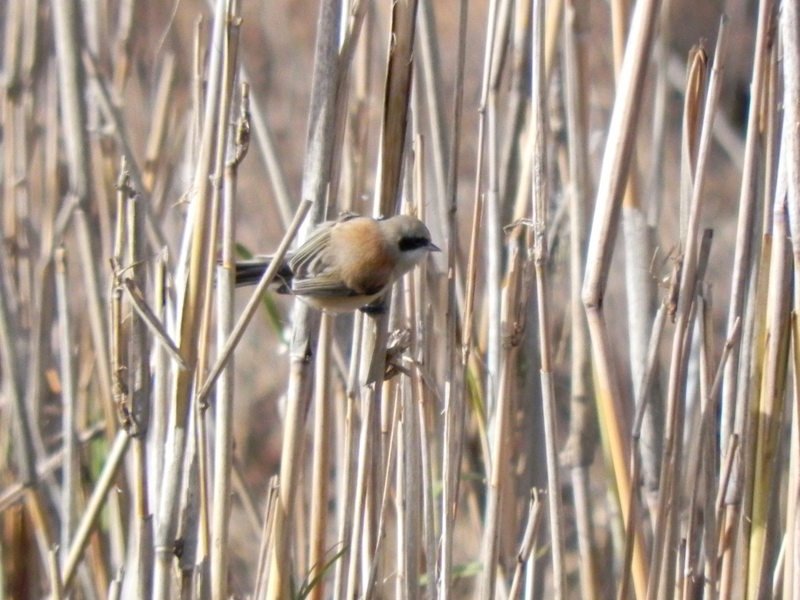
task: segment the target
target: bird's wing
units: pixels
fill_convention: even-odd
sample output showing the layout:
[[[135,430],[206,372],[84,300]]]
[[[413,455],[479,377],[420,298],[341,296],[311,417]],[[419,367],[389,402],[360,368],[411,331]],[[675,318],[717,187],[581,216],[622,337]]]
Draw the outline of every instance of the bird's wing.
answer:
[[[325,261],[326,252],[330,244],[332,230],[337,224],[361,217],[357,213],[344,212],[335,220],[327,221],[321,224],[311,233],[309,237],[293,255],[289,262],[293,272],[298,278],[311,277],[321,274],[328,266]]]
[[[331,230],[336,223],[334,222],[326,222],[313,231],[309,237],[294,254],[289,263],[290,267],[298,280],[307,277],[313,277],[325,270],[324,257],[329,246]]]
[[[292,283],[290,292],[298,295],[332,297],[345,297],[357,295],[359,294],[342,282],[340,278],[335,278],[323,273],[322,275],[304,279],[295,278]]]

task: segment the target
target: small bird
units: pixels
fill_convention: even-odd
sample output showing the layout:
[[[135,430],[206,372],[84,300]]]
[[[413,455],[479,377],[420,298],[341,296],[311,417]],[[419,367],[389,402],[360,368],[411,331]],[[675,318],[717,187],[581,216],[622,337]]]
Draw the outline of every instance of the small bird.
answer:
[[[389,289],[393,283],[415,267],[432,251],[441,250],[431,242],[430,232],[423,222],[413,216],[401,215],[382,220],[348,214],[335,221],[327,221],[314,230],[307,241],[295,252],[288,256],[278,271],[278,279],[282,280],[278,293],[296,295],[313,307],[335,315],[360,309],[366,312],[381,312],[382,306],[371,303]],[[270,263],[269,256],[236,263],[235,279],[237,286],[257,283]]]

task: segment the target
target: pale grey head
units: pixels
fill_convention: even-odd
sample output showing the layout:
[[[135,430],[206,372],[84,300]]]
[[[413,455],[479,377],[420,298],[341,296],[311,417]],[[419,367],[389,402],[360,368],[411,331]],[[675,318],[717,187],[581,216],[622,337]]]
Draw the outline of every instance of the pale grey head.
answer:
[[[425,224],[416,217],[408,215],[398,215],[383,221],[383,227],[390,242],[398,252],[398,264],[395,277],[399,277],[411,270],[427,256],[429,252],[441,250],[432,242],[430,232]]]

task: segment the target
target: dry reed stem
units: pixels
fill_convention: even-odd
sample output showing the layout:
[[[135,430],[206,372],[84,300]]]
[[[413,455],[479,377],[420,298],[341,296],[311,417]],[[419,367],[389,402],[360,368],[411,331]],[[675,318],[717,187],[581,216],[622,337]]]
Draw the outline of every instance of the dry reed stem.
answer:
[[[498,569],[498,545],[499,533],[502,528],[502,516],[501,505],[503,494],[509,495],[510,490],[503,490],[503,483],[509,479],[505,475],[509,467],[509,457],[510,445],[508,438],[510,433],[511,415],[513,405],[512,384],[515,375],[517,358],[519,350],[521,324],[518,319],[520,313],[520,297],[525,293],[521,290],[523,265],[520,249],[512,247],[508,265],[507,284],[504,289],[502,319],[504,336],[503,353],[498,389],[496,413],[494,421],[494,434],[491,438],[491,456],[487,468],[488,485],[485,520],[483,534],[481,560],[483,567],[479,599],[491,600],[495,597],[496,573]]]
[[[377,420],[375,414],[377,401],[375,388],[371,386],[363,387],[360,395],[361,405],[361,430],[359,434],[354,493],[354,508],[351,521],[352,530],[348,534],[349,570],[347,574],[345,598],[353,598],[359,588],[365,588],[369,586],[358,586],[358,572],[365,570],[360,563],[370,564],[370,558],[366,556],[362,544],[371,550],[367,541],[362,539],[370,533],[365,531],[370,523],[367,513],[369,478],[372,456],[375,451],[373,431],[377,428]],[[369,361],[372,354],[364,347],[359,362],[360,379],[364,380],[364,373],[369,371]],[[365,315],[362,320],[368,321]]]
[[[433,8],[434,0],[423,0],[418,11],[418,39],[419,58],[417,62],[421,70],[425,96],[426,114],[430,122],[430,156],[437,198],[446,198],[446,171],[448,162],[447,147],[447,136],[444,130],[444,121],[441,85],[441,68],[438,44],[435,38],[435,26]],[[444,213],[444,202],[436,202],[436,221],[441,229],[446,221]],[[417,77],[417,83],[422,78]]]
[[[442,455],[442,497],[441,502],[442,524],[440,543],[438,581],[438,600],[450,600],[453,575],[453,539],[459,492],[459,471],[462,455],[463,433],[466,408],[465,387],[465,370],[456,356],[456,348],[460,341],[458,329],[459,317],[456,271],[458,244],[458,230],[456,222],[458,203],[458,184],[459,150],[463,104],[463,88],[465,61],[468,0],[461,0],[459,4],[459,22],[454,94],[448,170],[445,202],[447,206],[447,218],[445,222],[447,267],[447,304],[445,320],[445,351],[444,444]]]
[[[240,340],[247,326],[261,303],[261,298],[264,292],[275,277],[282,261],[312,206],[310,201],[301,202],[287,231],[272,258],[270,265],[255,288],[246,306],[220,352],[216,362],[210,370],[205,382],[196,394],[198,401],[204,401],[213,388],[216,381]]]
[[[315,379],[313,436],[314,444],[312,472],[310,522],[310,546],[309,559],[306,571],[309,581],[322,574],[326,555],[325,535],[327,530],[329,461],[331,443],[330,432],[332,422],[330,405],[333,401],[329,378],[332,323],[333,317],[323,314],[321,319]],[[309,598],[313,600],[322,600],[324,597],[325,583],[321,580],[312,588]]]
[[[489,15],[487,21],[487,39],[484,54],[484,63],[481,98],[479,108],[479,113],[475,186],[467,271],[467,284],[462,326],[462,363],[466,365],[471,347],[473,328],[473,313],[478,262],[479,234],[482,225],[485,199],[483,184],[485,140],[487,119],[487,109],[493,113],[493,103],[489,102],[490,86],[497,75],[493,71],[497,72],[499,59],[494,58],[495,48],[495,36],[498,0],[491,0],[489,6]],[[490,174],[490,195],[493,190],[492,182],[493,174]],[[496,201],[496,197],[490,197],[490,201]],[[492,139],[492,149],[496,145]],[[491,247],[496,252],[497,246]]]
[[[77,567],[88,542],[90,534],[113,486],[117,471],[124,457],[131,437],[126,430],[122,429],[118,432],[96,484],[75,532],[65,560],[62,566],[62,576],[64,589],[68,589],[75,574]]]
[[[88,76],[93,95],[93,99],[98,103],[98,107],[104,118],[111,123],[115,139],[121,148],[121,154],[126,159],[127,171],[132,179],[133,188],[137,190],[139,194],[147,198],[148,190],[132,149],[124,119],[115,101],[112,93],[98,72],[98,68],[92,56],[84,53],[83,64]],[[155,253],[170,247],[168,240],[159,223],[150,202],[144,202],[143,206],[147,221],[147,230],[148,242]]]
[[[749,519],[751,523],[748,583],[748,597],[753,598],[765,593],[769,580],[767,557],[776,550],[768,532],[770,516],[775,508],[777,497],[774,492],[778,466],[780,438],[784,413],[785,383],[789,360],[791,288],[788,225],[785,217],[786,177],[784,153],[778,175],[778,184],[775,196],[772,240],[769,271],[769,289],[766,308],[766,345],[762,370],[762,379],[756,411],[756,432],[754,461],[753,502]]]
[[[275,511],[271,563],[266,597],[270,600],[279,600],[288,597],[291,568],[290,563],[294,505],[297,497],[303,447],[302,431],[313,378],[313,361],[320,315],[297,300],[293,336],[290,352],[289,376],[281,462],[279,498]],[[338,75],[340,6],[333,2],[320,4],[310,106],[303,174],[302,198],[311,201],[312,212],[311,225],[319,224],[325,217],[333,149],[332,144],[337,109],[336,86]]]
[[[434,336],[428,334],[429,312],[432,304],[425,281],[428,271],[426,264],[421,264],[406,281],[404,305],[405,311],[405,320],[410,332],[410,344],[409,349],[411,366],[410,399],[409,413],[414,412],[417,420],[415,431],[418,439],[411,439],[408,443],[418,445],[419,465],[417,474],[413,472],[408,476],[418,480],[421,471],[421,483],[422,525],[424,536],[423,548],[427,579],[427,593],[430,600],[436,599],[436,537],[441,530],[440,515],[435,509],[432,456],[434,451],[429,434],[432,428],[426,407],[430,405],[431,385],[425,386],[424,373],[433,361],[429,345]],[[406,199],[406,212],[415,213],[424,223],[428,214],[423,194],[425,177],[426,153],[422,137],[414,136],[414,164],[412,189],[413,204]]]
[[[124,278],[122,282],[121,290],[125,292],[129,301],[139,317],[147,326],[153,335],[155,340],[159,342],[177,365],[179,369],[184,370],[189,368],[187,363],[180,354],[180,350],[172,339],[167,329],[147,303],[141,290],[137,287],[135,282],[129,278]]]
[[[48,567],[49,577],[52,584],[52,587],[50,595],[50,600],[63,600],[64,596],[64,592],[57,554],[57,548],[52,548],[48,555]]]
[[[336,112],[334,119],[334,137],[331,141],[332,151],[330,170],[331,179],[329,183],[327,201],[329,208],[342,205],[338,200],[338,194],[340,187],[340,174],[342,170],[342,157],[347,119],[351,66],[360,38],[361,31],[369,4],[364,0],[356,0],[350,11],[347,23],[347,29],[341,42],[339,53],[335,96]]]
[[[62,248],[58,248],[55,254],[57,303],[59,318],[59,341],[61,364],[61,377],[64,412],[62,424],[63,438],[63,446],[61,520],[61,562],[65,560],[66,554],[75,524],[75,507],[73,502],[76,489],[76,468],[77,464],[75,431],[76,427],[75,420],[76,401],[72,351],[71,319],[68,308],[66,251]]]
[[[749,277],[757,267],[758,262],[752,258],[755,233],[754,223],[757,204],[753,182],[757,175],[758,131],[759,111],[764,93],[766,63],[770,40],[768,29],[773,3],[769,0],[763,0],[759,5],[751,88],[751,101],[748,117],[736,239],[732,277],[732,287],[728,318],[729,331],[736,317],[744,317],[746,309],[752,312],[755,306],[745,298]],[[734,347],[726,368],[722,392],[720,436],[722,441],[722,454],[727,453],[725,445],[735,433],[744,444],[749,445],[750,437],[746,431],[747,410],[739,398],[747,398],[749,390],[741,389],[738,372],[740,359],[748,359],[751,351],[751,318],[745,318],[744,334]],[[749,471],[747,467],[733,471],[731,484],[727,487],[725,526],[732,529],[732,534],[727,539],[722,555],[720,599],[727,600],[733,593],[735,552],[739,538],[738,516],[740,508],[742,484],[742,475]],[[748,360],[742,360],[744,371],[750,369]],[[749,552],[746,542],[742,547],[744,553]],[[751,280],[750,287],[754,289],[755,280]]]
[[[509,600],[516,600],[520,591],[522,583],[522,573],[527,564],[534,549],[534,542],[541,521],[543,506],[539,499],[539,495],[537,490],[533,489],[531,495],[531,499],[529,503],[527,521],[517,557],[517,563],[508,595]]]
[[[219,109],[213,162],[214,184],[211,193],[211,219],[208,237],[212,248],[218,247],[222,219],[220,205],[223,201],[223,182],[229,183],[226,179],[226,157],[234,143],[230,119],[237,62],[241,19],[238,13],[238,2],[228,1],[223,39]],[[210,437],[208,431],[208,405],[204,402],[197,402],[195,417],[200,490],[199,519],[200,549],[194,563],[200,565],[205,580],[209,582],[213,596],[217,598],[226,594],[227,578],[220,576],[226,565],[222,547],[218,545],[212,560],[211,539],[212,518],[216,528],[217,541],[225,534],[219,530],[225,526],[223,521],[227,519],[227,512],[211,515],[218,505],[211,506],[212,469],[216,469],[216,464],[211,464],[211,450],[208,446]],[[196,369],[199,381],[205,374],[210,354],[214,276],[218,269],[210,260],[206,267],[204,296],[200,328],[199,354]],[[232,297],[233,292],[230,281],[226,292]],[[232,246],[234,240],[228,239],[227,246]],[[223,508],[227,504],[224,499],[220,498]],[[231,455],[225,454],[229,464]],[[228,197],[226,201],[231,202],[234,198]],[[229,498],[230,492],[226,489],[225,493]],[[223,443],[231,443],[223,439]],[[221,301],[220,306],[226,305]]]
[[[570,471],[576,515],[581,593],[584,600],[593,600],[598,597],[598,578],[592,517],[592,506],[588,471],[597,443],[596,427],[590,399],[591,388],[589,335],[580,296],[586,244],[586,218],[589,195],[587,136],[588,101],[585,91],[588,87],[586,45],[581,39],[586,30],[585,3],[569,2],[565,9],[563,42],[564,52],[564,98],[568,144],[569,176],[568,184],[570,231],[570,299],[571,351],[570,384],[571,388],[569,429],[563,455]]]
[[[765,78],[764,73],[768,39],[767,29],[773,4],[772,0],[761,0],[759,4],[753,71],[751,87],[751,99],[748,117],[743,171],[740,196],[733,268],[731,297],[728,315],[728,336],[737,317],[743,319],[745,303],[745,292],[752,259],[756,203],[753,181],[757,174],[756,156],[758,149],[758,111],[761,104]],[[740,345],[750,341],[743,335],[739,343],[735,346],[727,365],[723,386],[723,397],[721,405],[721,428],[720,433],[723,443],[722,452],[725,453],[725,446],[732,433],[743,434],[743,423],[735,423],[737,387],[737,373],[739,369]],[[730,562],[734,558],[726,553],[725,562]]]
[[[712,69],[703,114],[703,121],[698,150],[696,173],[694,180],[686,233],[685,252],[681,258],[682,264],[676,310],[676,317],[667,394],[664,447],[653,552],[654,559],[651,565],[651,578],[648,589],[648,599],[655,599],[661,583],[662,556],[668,565],[667,552],[674,547],[678,518],[676,513],[682,457],[683,422],[686,366],[689,358],[685,350],[693,330],[692,314],[694,309],[697,285],[704,269],[702,246],[698,235],[701,203],[703,195],[712,128],[720,88],[723,65],[722,60],[725,36],[725,19],[720,24]],[[671,581],[669,570],[665,581]]]
[[[627,459],[629,454],[625,413],[621,405],[620,388],[610,362],[608,338],[602,311],[602,302],[611,262],[611,255],[618,225],[619,214],[632,151],[640,103],[638,99],[643,88],[644,77],[658,4],[657,0],[637,2],[631,21],[631,27],[620,77],[598,187],[595,214],[592,225],[582,297],[586,308],[597,375],[599,408],[604,414],[602,421],[609,430],[608,434],[617,488],[624,515],[629,512],[627,506],[632,484]],[[641,534],[637,533],[634,544],[633,578],[637,599],[643,600],[648,579]],[[628,527],[639,527],[633,523],[627,523]]]
[[[14,505],[22,500],[25,492],[25,486],[20,482],[16,482],[3,489],[0,493],[0,513],[4,512]],[[37,465],[37,478],[43,479],[61,466],[64,459],[64,451],[63,447],[46,458],[42,459]],[[77,441],[81,444],[86,444],[97,439],[105,432],[105,424],[101,422],[77,434]]]
[[[229,530],[232,501],[231,476],[233,457],[233,414],[234,406],[233,361],[229,361],[221,373],[217,385],[217,394],[215,400],[215,418],[212,496],[211,502],[210,551],[210,592],[213,598],[227,595],[229,555]],[[233,157],[229,158],[224,170],[221,219],[222,224],[221,239],[222,244],[221,261],[216,273],[217,297],[217,347],[223,347],[233,328],[234,252],[235,230],[234,210],[236,203],[236,189],[238,177],[238,167],[249,146],[250,117],[249,108],[249,84],[241,85],[240,114],[236,128],[237,132],[232,151]],[[254,523],[259,523],[256,516]]]
[[[151,573],[153,558],[153,536],[151,510],[148,495],[148,475],[146,453],[146,436],[150,421],[151,393],[150,347],[147,337],[148,324],[145,319],[131,319],[128,329],[127,368],[126,388],[130,397],[127,417],[123,424],[133,437],[133,464],[131,485],[134,494],[133,509],[134,551],[129,554],[129,576],[124,582],[132,582],[127,590],[133,590],[137,598],[149,600],[152,589]],[[128,184],[123,162],[123,184],[118,191],[121,205],[124,201],[124,210],[118,213],[118,220],[125,228],[125,268],[130,270],[132,277],[125,280],[140,293],[146,293],[148,284],[146,271],[145,212],[141,199]],[[117,263],[116,268],[120,269],[124,266]]]
[[[178,343],[180,351],[190,368],[176,372],[170,407],[173,412],[172,425],[168,433],[164,472],[162,478],[162,494],[157,514],[155,538],[156,556],[153,584],[155,600],[165,600],[169,593],[172,548],[178,527],[178,505],[181,497],[180,488],[188,442],[187,430],[191,430],[192,414],[189,410],[198,359],[198,336],[200,332],[205,294],[213,256],[209,234],[212,216],[210,208],[212,191],[210,178],[214,173],[214,143],[221,144],[223,140],[216,140],[219,119],[226,119],[227,115],[220,115],[220,91],[222,87],[223,40],[227,19],[227,1],[219,0],[215,6],[206,98],[196,166],[193,176],[193,196],[185,232],[190,241],[186,248],[188,255],[188,265],[179,280],[180,303],[178,307]],[[191,557],[188,551],[183,563]],[[190,477],[183,479],[189,485]]]
[[[152,193],[158,169],[158,161],[164,150],[170,103],[170,95],[172,94],[175,74],[175,55],[168,52],[161,63],[159,76],[155,91],[155,102],[153,122],[148,136],[144,162],[143,183],[146,190]]]
[[[297,343],[293,349],[289,412],[284,432],[291,439],[281,457],[286,478],[263,515],[259,515],[232,460],[232,361],[222,358],[215,368],[224,372],[205,379],[203,361],[213,335],[210,313],[214,234],[190,217],[180,260],[166,249],[166,236],[174,236],[176,181],[179,186],[179,153],[199,179],[199,166],[207,155],[220,175],[228,118],[220,74],[219,93],[204,80],[204,51],[217,52],[221,47],[208,39],[197,45],[194,115],[197,130],[195,150],[177,148],[186,126],[177,122],[186,71],[182,56],[169,53],[186,22],[181,12],[170,16],[178,26],[163,35],[157,47],[143,48],[132,1],[115,9],[113,25],[105,2],[80,7],[81,15],[61,12],[67,5],[13,0],[3,14],[5,75],[0,126],[3,129],[3,244],[0,245],[0,278],[4,292],[0,306],[3,372],[9,414],[0,432],[25,458],[13,462],[0,450],[8,475],[0,510],[24,498],[28,502],[25,520],[39,545],[39,559],[25,573],[45,574],[59,598],[59,565],[53,562],[49,520],[67,537],[70,517],[83,502],[68,495],[70,471],[57,472],[62,456],[74,452],[91,459],[82,470],[95,464],[103,444],[79,450],[78,441],[88,439],[87,425],[104,409],[102,424],[109,434],[116,432],[112,383],[125,414],[135,415],[147,407],[136,403],[135,377],[151,381],[152,417],[140,421],[143,440],[135,439],[125,478],[114,478],[120,494],[111,494],[109,527],[92,529],[84,559],[78,558],[69,583],[77,594],[126,598],[175,595],[173,572],[178,502],[187,502],[193,489],[214,492],[202,500],[196,522],[185,522],[179,536],[186,541],[179,592],[184,597],[221,597],[242,592],[242,567],[257,563],[257,579],[251,592],[265,598],[279,561],[296,561],[284,571],[294,578],[308,564],[317,574],[328,556],[335,560],[336,576],[311,574],[300,591],[323,595],[323,584],[334,584],[333,597],[341,600],[349,592],[457,600],[472,583],[474,539],[482,535],[492,554],[484,568],[496,580],[491,590],[512,596],[547,597],[557,593],[561,576],[527,546],[522,553],[531,560],[505,572],[537,456],[525,440],[537,432],[536,423],[506,419],[506,430],[514,434],[489,444],[483,410],[493,413],[491,396],[501,370],[504,412],[532,386],[520,365],[536,364],[533,345],[509,352],[502,361],[499,284],[505,257],[501,227],[513,210],[519,219],[530,215],[530,195],[541,188],[544,172],[553,193],[547,195],[555,209],[545,228],[539,204],[540,293],[553,298],[540,314],[542,331],[553,329],[555,348],[542,336],[544,395],[572,383],[570,442],[562,458],[571,466],[572,506],[551,510],[550,518],[564,518],[567,577],[561,593],[597,597],[615,588],[624,598],[642,565],[642,538],[632,525],[627,530],[626,547],[613,529],[622,521],[612,499],[610,507],[591,497],[589,492],[613,480],[590,464],[589,415],[583,399],[593,395],[587,377],[590,366],[596,370],[598,400],[618,418],[612,460],[633,458],[628,481],[616,481],[623,511],[629,523],[642,514],[637,483],[642,464],[639,448],[644,410],[658,392],[644,396],[658,378],[656,352],[648,352],[647,361],[613,371],[610,343],[620,341],[617,324],[606,321],[601,306],[616,307],[617,282],[605,289],[605,280],[587,314],[592,340],[588,339],[578,291],[583,274],[582,211],[594,146],[583,127],[602,116],[607,87],[581,74],[581,42],[587,39],[599,55],[608,49],[596,33],[581,33],[578,1],[555,2],[547,9],[544,52],[537,48],[535,60],[544,60],[550,102],[554,102],[549,132],[555,150],[535,152],[534,135],[525,139],[531,3],[497,0],[485,21],[477,24],[485,40],[466,38],[466,0],[459,15],[434,23],[443,8],[425,0],[420,9],[418,40],[407,19],[399,43],[405,55],[390,67],[386,85],[369,86],[397,32],[389,28],[389,10],[407,10],[410,5],[380,7],[362,0],[345,5],[353,12],[331,18],[329,31],[321,30],[302,196],[313,202],[317,221],[341,207],[356,207],[372,191],[371,177],[379,170],[376,213],[393,214],[399,196],[413,197],[436,242],[447,244],[447,284],[417,269],[387,320],[356,319],[347,401],[338,402],[347,368],[347,344],[334,339],[330,366],[314,363],[315,313],[298,309]],[[687,362],[674,376],[680,385],[679,403],[701,400],[700,418],[687,420],[690,441],[665,484],[677,524],[689,499],[684,540],[671,527],[664,538],[674,538],[667,551],[656,558],[663,577],[650,577],[661,596],[687,597],[704,586],[705,597],[744,594],[745,579],[732,557],[753,563],[752,591],[791,598],[797,589],[796,417],[791,432],[790,469],[771,470],[769,460],[781,466],[784,453],[767,460],[769,445],[789,439],[752,420],[758,408],[743,400],[759,395],[777,400],[787,371],[788,254],[777,278],[779,242],[752,238],[748,252],[754,258],[740,261],[733,289],[743,280],[739,318],[717,364],[711,326],[719,311],[705,288],[684,322],[689,329],[696,317],[703,327],[695,347],[679,331],[674,345]],[[737,152],[749,153],[750,185],[771,204],[787,190],[787,206],[793,243],[797,238],[799,178],[792,154],[798,148],[797,26],[789,23],[795,6],[765,12],[781,18],[783,52],[770,45],[769,65],[762,47],[756,69],[763,70],[753,96],[758,121],[751,121],[749,151],[721,137],[719,117],[714,124],[714,138],[735,161]],[[336,400],[328,417],[337,451],[326,458],[334,481],[317,462],[315,488],[303,481],[303,469],[312,464],[301,456],[313,443],[320,450],[333,442],[303,434],[312,365],[319,369],[318,383],[329,383]],[[192,317],[203,326],[192,332],[197,378],[180,375],[166,348],[176,335],[177,299],[185,296],[183,270],[189,259],[202,263]],[[254,117],[254,131],[266,157],[269,200],[287,224],[296,203],[288,195],[285,173],[298,173],[265,125],[264,111]],[[168,425],[169,390],[177,374],[197,401],[215,391],[216,422],[205,431],[204,416],[184,427],[180,413]],[[144,208],[149,251],[114,251],[116,291],[109,297],[99,281],[105,276],[103,260],[111,251],[115,211],[121,228],[118,249],[139,236],[128,209]],[[666,84],[676,85],[675,60],[661,47],[654,146],[675,142]],[[720,434],[725,453],[719,459],[716,444],[716,390],[724,367],[727,382],[733,372],[736,402],[728,435]],[[410,351],[390,365],[410,377],[383,384],[387,324],[412,330]],[[245,522],[258,531],[263,521],[262,552],[252,560],[237,553],[238,539],[227,528],[243,515],[233,509],[232,489],[242,499]],[[474,233],[459,256],[457,184],[474,185]],[[140,195],[113,204],[113,166],[120,154],[127,157],[132,183]],[[601,589],[596,573],[607,564],[592,546],[605,540],[622,572]],[[54,53],[48,39],[50,14],[59,39],[54,52],[61,62],[61,75],[79,79],[86,73],[88,86],[56,85]],[[566,282],[562,219],[569,213],[571,230],[570,302],[557,286]],[[225,266],[216,278],[222,312],[217,325],[231,316],[231,290],[223,282],[231,275]],[[58,295],[53,249],[62,246],[75,253],[75,267],[59,274]],[[472,477],[488,464],[497,489],[483,521],[485,484]],[[699,121],[688,112],[684,156],[691,170]],[[658,177],[675,172],[670,151],[652,154],[655,187]],[[328,532],[319,522],[335,517],[339,531],[336,544],[358,539],[332,557]],[[770,210],[760,219],[754,193],[751,220],[753,235],[762,227],[783,226]],[[202,129],[211,127],[202,114],[217,111],[221,120],[213,125],[213,145],[197,154]],[[785,486],[788,510],[778,520],[767,520],[779,495],[758,493]],[[782,125],[786,183],[776,186],[777,136]],[[72,275],[83,277],[82,296],[95,303],[91,311],[78,312],[69,291],[81,285]],[[617,385],[633,376],[637,411],[621,410],[626,385]],[[469,115],[470,91],[489,78],[480,94],[480,121]],[[446,125],[443,90],[454,84],[453,121]],[[384,134],[381,166],[371,156],[381,117]],[[64,22],[81,17],[68,37],[85,39],[65,50]],[[231,355],[230,319],[216,346]],[[152,106],[146,127],[139,127],[139,99]],[[555,473],[554,428],[549,426],[549,473]],[[298,511],[295,519],[280,516],[288,496]],[[459,170],[459,147],[478,149]],[[644,226],[654,224],[654,210],[634,214]],[[369,110],[383,102],[397,103],[380,117]],[[641,339],[623,351],[644,359]],[[658,341],[667,310],[664,306],[651,338]],[[652,101],[647,89],[633,96],[644,108]],[[631,136],[634,144],[647,151],[648,134]],[[629,417],[633,417],[633,448],[626,451]],[[616,27],[617,54],[621,56],[624,25]],[[158,521],[151,521],[150,506],[162,502]],[[19,590],[20,573],[7,574],[14,591]],[[558,500],[559,482],[551,482],[549,500]],[[467,101],[467,124],[462,134],[462,97]],[[651,242],[642,235],[633,245],[638,252]],[[213,478],[203,464],[215,452]],[[650,339],[649,313],[639,337]],[[229,268],[234,259],[229,233],[226,259]],[[361,454],[355,461],[354,435],[360,435]],[[411,54],[420,61],[413,86]],[[783,123],[777,95],[784,82]],[[83,160],[75,161],[75,143],[83,144]],[[693,254],[706,256],[710,237]],[[85,194],[76,193],[75,181],[84,178]],[[586,282],[598,273],[590,258]],[[202,228],[203,248],[190,235]],[[459,38],[447,39],[458,18]],[[678,89],[684,87],[683,66],[678,67]],[[174,265],[178,290],[168,287]],[[329,495],[319,492],[324,482],[334,486]],[[507,355],[519,352],[519,365],[511,364]],[[641,269],[638,283],[653,286]],[[231,179],[221,198],[233,197]],[[592,97],[592,120],[587,118],[586,102]],[[414,130],[409,135],[409,94]],[[160,72],[149,51],[162,58]],[[198,435],[180,458],[188,437]],[[474,12],[483,19],[490,3]],[[406,141],[414,139],[413,163]],[[738,367],[732,372],[730,362],[737,353]],[[214,434],[214,444],[205,448],[206,437]],[[29,540],[27,556],[37,558]],[[223,219],[234,220],[230,205]],[[356,77],[348,77],[354,57]],[[775,541],[787,540],[779,554]],[[530,418],[524,404],[518,416]],[[586,342],[593,342],[593,364]],[[671,18],[661,11],[662,26]]]
[[[541,364],[540,371],[548,488],[548,510],[553,571],[553,595],[556,600],[561,600],[565,591],[566,581],[560,472],[558,457],[560,446],[557,433],[556,402],[552,369],[549,300],[549,290],[545,269],[549,249],[546,234],[548,219],[547,208],[549,191],[547,173],[545,58],[545,2],[539,0],[533,5],[532,24],[532,104],[531,133],[533,137],[532,198],[532,220],[533,224],[531,256],[535,273],[539,348]]]
[[[781,41],[783,45],[783,73],[784,95],[783,150],[786,154],[787,209],[791,239],[795,282],[793,298],[792,327],[793,338],[792,353],[794,375],[792,423],[789,481],[798,481],[797,447],[799,431],[800,379],[800,355],[797,314],[800,309],[800,287],[797,283],[800,270],[800,166],[800,69],[800,18],[798,14],[798,5],[788,2],[782,5],[780,17]],[[786,557],[784,571],[784,591],[783,598],[787,600],[800,593],[800,512],[797,505],[797,489],[790,484],[787,491],[788,496],[786,521],[787,525]]]

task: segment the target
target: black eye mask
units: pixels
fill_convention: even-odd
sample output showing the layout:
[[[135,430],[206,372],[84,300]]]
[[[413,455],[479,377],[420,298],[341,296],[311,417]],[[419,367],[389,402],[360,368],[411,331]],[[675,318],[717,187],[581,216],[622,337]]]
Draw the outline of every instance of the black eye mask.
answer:
[[[430,240],[426,238],[422,237],[405,237],[400,239],[399,244],[399,249],[404,252],[426,247],[430,244]]]

